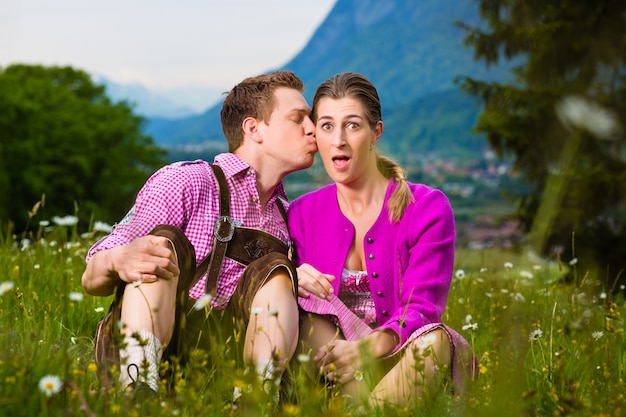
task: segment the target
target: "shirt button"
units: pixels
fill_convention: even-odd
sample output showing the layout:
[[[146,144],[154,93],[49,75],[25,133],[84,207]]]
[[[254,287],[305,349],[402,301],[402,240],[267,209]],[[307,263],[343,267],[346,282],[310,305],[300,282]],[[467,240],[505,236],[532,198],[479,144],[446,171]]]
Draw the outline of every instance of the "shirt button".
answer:
[[[372,243],[375,241],[371,238],[369,238],[368,237],[367,242],[371,244]]]
[[[372,278],[378,278],[379,275],[375,272],[374,272],[371,274]]]
[[[369,254],[368,257],[371,261],[372,260],[375,258],[374,254]]]
[[[380,313],[384,316],[388,316],[389,315],[388,311],[384,310]]]
[[[253,196],[252,199],[252,201],[256,203],[258,201],[257,197]]]
[[[383,296],[383,292],[379,291],[375,294],[377,294],[377,296],[381,296],[382,297]]]

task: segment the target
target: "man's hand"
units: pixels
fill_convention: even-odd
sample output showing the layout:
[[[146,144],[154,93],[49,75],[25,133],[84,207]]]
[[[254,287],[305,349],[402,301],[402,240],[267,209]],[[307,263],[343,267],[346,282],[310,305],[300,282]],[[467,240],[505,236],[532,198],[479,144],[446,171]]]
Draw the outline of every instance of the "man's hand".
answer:
[[[148,235],[143,237],[137,238],[127,245],[115,249],[119,249],[112,261],[114,271],[116,272],[120,279],[128,283],[139,281],[146,283],[156,282],[159,279],[172,279],[180,273],[177,263],[176,256],[168,239],[164,237]]]

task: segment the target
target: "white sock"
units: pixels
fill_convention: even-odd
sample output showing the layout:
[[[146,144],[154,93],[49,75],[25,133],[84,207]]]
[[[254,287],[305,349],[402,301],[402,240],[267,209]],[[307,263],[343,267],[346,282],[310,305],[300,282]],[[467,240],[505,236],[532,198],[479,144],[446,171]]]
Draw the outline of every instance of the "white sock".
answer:
[[[161,343],[153,333],[143,330],[130,332],[125,334],[124,339],[124,347],[120,351],[120,381],[123,388],[125,388],[132,383],[141,381],[147,383],[153,391],[157,391],[159,378],[158,372],[158,368],[162,355],[162,347]]]

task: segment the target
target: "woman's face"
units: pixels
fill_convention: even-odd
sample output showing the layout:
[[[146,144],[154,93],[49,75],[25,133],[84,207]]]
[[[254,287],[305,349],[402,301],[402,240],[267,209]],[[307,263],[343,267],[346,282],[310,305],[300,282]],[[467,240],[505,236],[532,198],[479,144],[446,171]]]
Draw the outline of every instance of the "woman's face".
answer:
[[[328,175],[337,183],[348,185],[357,184],[377,172],[374,146],[382,134],[383,125],[381,120],[377,122],[375,129],[371,128],[370,123],[366,117],[364,109],[360,101],[349,97],[339,99],[323,98],[317,102],[317,107],[315,112],[317,116],[316,127],[316,138],[319,152]]]

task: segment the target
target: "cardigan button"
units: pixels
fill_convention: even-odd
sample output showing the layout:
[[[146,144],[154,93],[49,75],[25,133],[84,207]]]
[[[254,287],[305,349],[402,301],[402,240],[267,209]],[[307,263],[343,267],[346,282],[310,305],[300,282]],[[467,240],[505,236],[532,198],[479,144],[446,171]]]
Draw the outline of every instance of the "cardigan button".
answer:
[[[369,254],[368,257],[371,261],[372,260],[375,258],[374,254]]]
[[[383,296],[383,292],[379,291],[375,294],[378,296],[382,296],[381,297]]]
[[[388,311],[384,310],[380,313],[384,316],[388,316],[389,315]]]
[[[378,278],[379,274],[375,272],[374,272],[371,274],[372,278]]]
[[[371,244],[372,243],[374,242],[373,238],[369,238],[368,237],[367,242]]]

